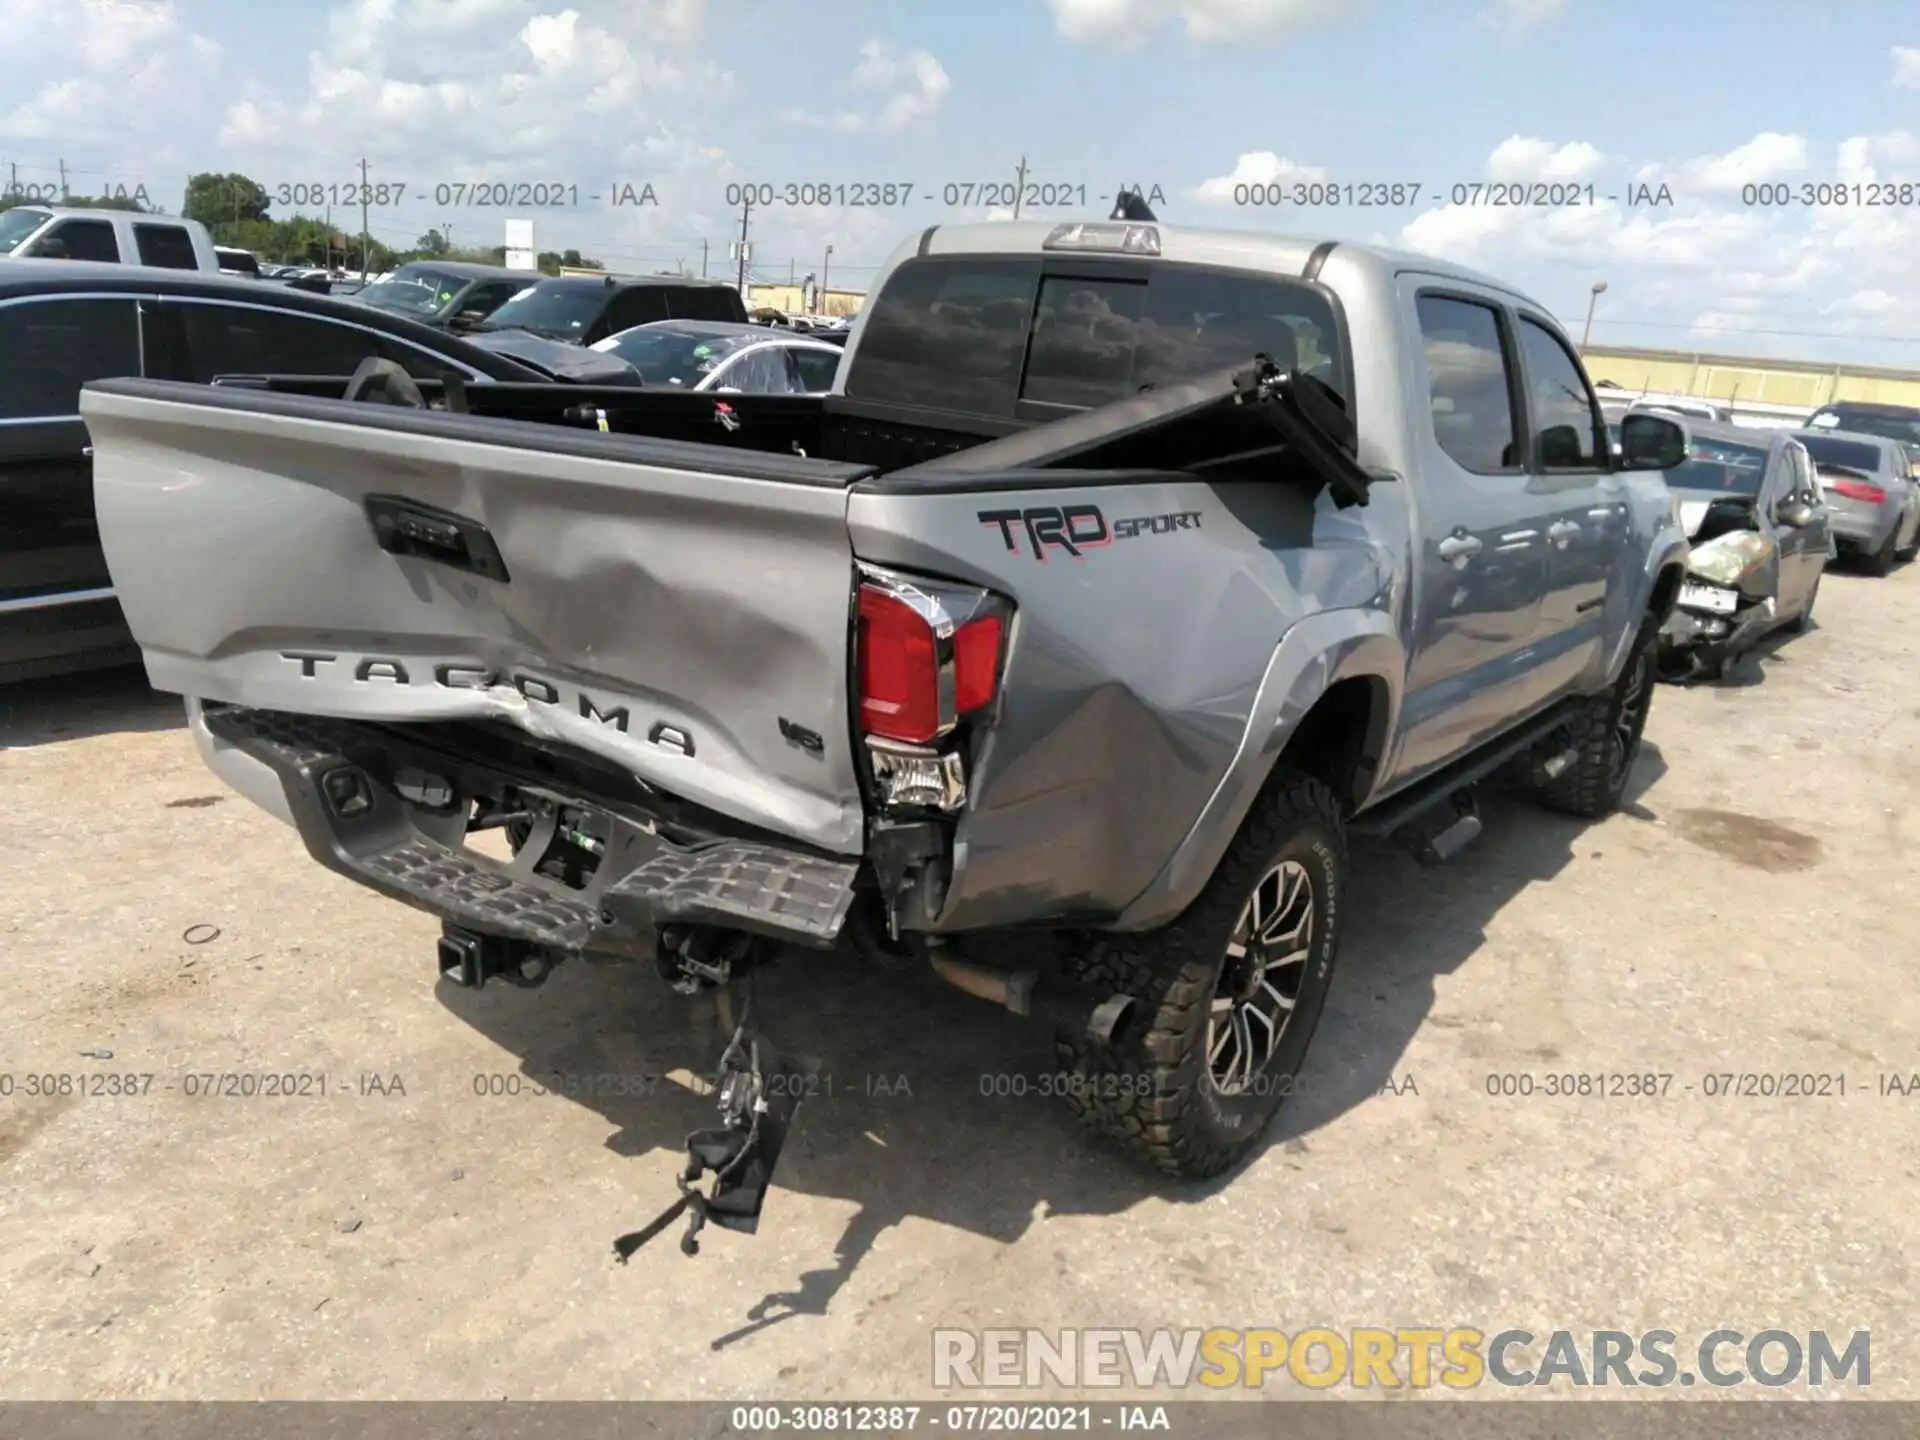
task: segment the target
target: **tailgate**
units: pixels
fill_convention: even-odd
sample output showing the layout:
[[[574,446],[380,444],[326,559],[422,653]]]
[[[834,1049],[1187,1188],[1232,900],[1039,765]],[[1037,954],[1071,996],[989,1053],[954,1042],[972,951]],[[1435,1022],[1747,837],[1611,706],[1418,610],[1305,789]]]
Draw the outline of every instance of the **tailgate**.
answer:
[[[845,488],[865,467],[464,415],[138,379],[90,383],[80,402],[94,442],[95,502],[108,566],[155,688],[267,710],[383,722],[494,719],[613,760],[652,785],[742,821],[846,855],[862,849],[861,799],[850,748],[848,661],[853,574]],[[403,538],[384,549],[374,526],[382,514]]]

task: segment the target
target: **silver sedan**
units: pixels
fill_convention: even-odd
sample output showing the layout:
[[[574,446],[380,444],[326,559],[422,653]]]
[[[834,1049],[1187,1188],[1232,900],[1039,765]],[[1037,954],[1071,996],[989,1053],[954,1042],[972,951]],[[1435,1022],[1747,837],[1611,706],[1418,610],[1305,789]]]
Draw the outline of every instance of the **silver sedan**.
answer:
[[[1814,463],[1839,553],[1864,562],[1871,574],[1886,575],[1898,560],[1910,560],[1920,548],[1920,485],[1916,485],[1907,451],[1896,441],[1879,436],[1832,430],[1804,430],[1794,432]]]

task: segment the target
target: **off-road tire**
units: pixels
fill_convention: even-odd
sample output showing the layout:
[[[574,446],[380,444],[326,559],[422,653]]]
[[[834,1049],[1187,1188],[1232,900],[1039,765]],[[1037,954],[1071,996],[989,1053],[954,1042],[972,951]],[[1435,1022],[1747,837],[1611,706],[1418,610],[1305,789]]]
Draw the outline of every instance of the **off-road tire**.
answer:
[[[1257,1146],[1291,1092],[1325,1002],[1337,954],[1346,896],[1347,854],[1340,806],[1327,786],[1315,778],[1283,768],[1269,781],[1200,896],[1178,919],[1154,933],[1094,935],[1069,948],[1066,972],[1088,985],[1133,996],[1138,1002],[1126,1028],[1109,1048],[1063,1040],[1059,1047],[1064,1098],[1085,1123],[1135,1156],[1182,1180],[1204,1180],[1231,1170]],[[1206,1052],[1208,1014],[1227,962],[1227,944],[1253,891],[1281,862],[1299,861],[1313,890],[1314,922],[1294,1009],[1259,1080],[1249,1093],[1225,1095],[1210,1077]]]
[[[1655,626],[1645,625],[1617,681],[1606,691],[1592,698],[1572,723],[1572,745],[1578,756],[1558,777],[1537,787],[1534,797],[1546,808],[1586,818],[1598,818],[1614,812],[1620,805],[1638,752],[1655,687],[1656,655]],[[1632,736],[1624,765],[1615,773],[1613,737],[1631,698],[1638,709],[1630,724]],[[1696,653],[1696,665],[1704,672],[1711,662],[1705,655]]]
[[[1801,611],[1786,627],[1789,632],[1796,635],[1808,633],[1812,627],[1813,613],[1819,592],[1820,576],[1816,580]]]

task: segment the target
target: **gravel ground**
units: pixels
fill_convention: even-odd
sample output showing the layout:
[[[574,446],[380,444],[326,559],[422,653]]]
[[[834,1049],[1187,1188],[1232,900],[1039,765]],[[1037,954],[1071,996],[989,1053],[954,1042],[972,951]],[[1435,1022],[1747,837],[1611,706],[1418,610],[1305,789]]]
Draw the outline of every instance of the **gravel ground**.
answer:
[[[1920,1095],[1882,1094],[1883,1076],[1920,1072],[1920,1009],[1910,985],[1919,928],[1920,566],[1883,580],[1830,575],[1814,633],[1776,643],[1722,684],[1660,688],[1628,811],[1591,827],[1495,800],[1482,841],[1441,871],[1372,845],[1360,849],[1341,974],[1298,1095],[1263,1153],[1230,1182],[1183,1192],[1094,1145],[1038,1090],[1051,1050],[1019,1021],[913,974],[873,973],[831,956],[783,965],[761,1003],[803,995],[788,1032],[828,1062],[832,1089],[806,1104],[758,1237],[713,1233],[696,1261],[664,1239],[619,1267],[609,1245],[671,1200],[682,1136],[711,1115],[688,1082],[718,1051],[714,1012],[628,970],[564,967],[542,991],[435,987],[435,923],[317,869],[288,830],[221,789],[199,763],[172,702],[125,675],[24,687],[0,700],[0,804],[8,865],[0,921],[16,991],[1,1029],[0,1395],[14,1399],[932,1397],[932,1327],[1447,1326],[1576,1330],[1873,1330],[1873,1396],[1920,1398],[1914,1268]],[[1671,1075],[1662,1097],[1492,1097],[1503,1076]],[[1845,1076],[1844,1097],[1707,1096],[1719,1074]],[[207,1097],[192,1076],[229,1072],[324,1077],[325,1095]],[[557,1071],[582,1093],[535,1093]]]

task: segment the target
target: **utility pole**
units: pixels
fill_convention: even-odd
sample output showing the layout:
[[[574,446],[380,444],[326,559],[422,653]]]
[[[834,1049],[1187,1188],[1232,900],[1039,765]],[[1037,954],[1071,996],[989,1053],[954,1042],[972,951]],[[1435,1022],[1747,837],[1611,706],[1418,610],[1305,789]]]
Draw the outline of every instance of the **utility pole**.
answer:
[[[370,239],[367,214],[368,204],[368,163],[364,155],[360,162],[362,201],[362,265],[361,278],[363,282],[368,278]]]
[[[750,193],[743,201],[743,207],[740,238],[738,245],[738,270],[737,285],[743,301],[746,297],[746,271],[749,253],[748,230],[751,207],[751,198]]]
[[[708,257],[709,243],[704,237],[701,242],[702,246],[702,265],[701,278],[704,279],[708,278]]]
[[[1024,154],[1020,160],[1017,173],[1015,200],[1013,210],[1013,217],[1016,221],[1020,218],[1021,204],[1023,198],[1025,177],[1027,170],[1027,163]]]
[[[57,161],[59,167],[62,204],[66,203],[69,198],[69,193],[64,158]]]
[[[10,178],[8,192],[10,196],[19,194],[18,169],[17,162],[9,162],[9,168]]]
[[[830,314],[828,306],[828,275],[831,257],[834,252],[834,246],[830,243],[825,246],[820,282],[816,296],[816,313],[825,316]]]

